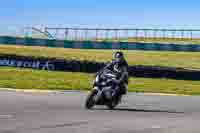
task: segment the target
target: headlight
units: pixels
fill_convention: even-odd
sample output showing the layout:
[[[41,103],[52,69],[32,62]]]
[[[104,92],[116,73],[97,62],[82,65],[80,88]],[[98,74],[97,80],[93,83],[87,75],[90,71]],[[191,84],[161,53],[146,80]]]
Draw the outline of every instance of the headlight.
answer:
[[[106,86],[106,82],[102,82],[103,87],[105,84]]]
[[[98,82],[99,82],[99,76],[97,76],[95,81]]]

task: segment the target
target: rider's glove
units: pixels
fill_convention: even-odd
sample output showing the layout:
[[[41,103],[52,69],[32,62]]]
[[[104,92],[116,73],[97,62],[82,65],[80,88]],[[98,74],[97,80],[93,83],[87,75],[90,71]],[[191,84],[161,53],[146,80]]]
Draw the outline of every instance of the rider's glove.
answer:
[[[121,83],[120,82],[119,80],[113,79],[113,82],[117,84]]]

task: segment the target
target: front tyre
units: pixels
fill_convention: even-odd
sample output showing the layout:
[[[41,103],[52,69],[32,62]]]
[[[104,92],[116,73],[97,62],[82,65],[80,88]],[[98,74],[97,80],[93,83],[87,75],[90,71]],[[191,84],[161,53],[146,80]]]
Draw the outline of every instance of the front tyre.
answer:
[[[98,92],[97,90],[92,90],[90,94],[88,96],[86,100],[85,107],[86,109],[90,109],[94,107],[95,103],[95,98]]]

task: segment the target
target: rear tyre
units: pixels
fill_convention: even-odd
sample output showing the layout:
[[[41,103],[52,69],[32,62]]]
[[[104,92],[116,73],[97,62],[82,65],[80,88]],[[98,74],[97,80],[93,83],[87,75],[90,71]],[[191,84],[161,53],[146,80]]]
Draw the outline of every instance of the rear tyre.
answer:
[[[94,107],[95,103],[95,99],[94,99],[98,92],[97,90],[92,90],[92,91],[88,96],[86,100],[85,107],[86,109],[90,109]]]
[[[121,100],[121,96],[116,96],[118,97],[114,97],[111,102],[110,102],[106,105],[108,108],[108,109],[112,110],[119,104]]]
[[[108,109],[112,110],[117,106],[118,102],[116,100],[118,99],[113,99],[113,100],[106,104],[106,105],[108,108]]]
[[[111,102],[105,106],[109,107],[108,108],[108,109],[113,110],[116,106],[117,105],[113,102]]]

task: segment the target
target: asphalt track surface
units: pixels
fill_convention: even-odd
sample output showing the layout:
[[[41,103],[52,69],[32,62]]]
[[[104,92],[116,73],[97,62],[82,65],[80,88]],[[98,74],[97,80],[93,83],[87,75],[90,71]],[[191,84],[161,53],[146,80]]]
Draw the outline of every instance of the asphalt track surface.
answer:
[[[138,94],[132,93],[124,97],[121,105],[114,110],[108,110],[104,107],[98,107],[92,110],[87,110],[84,108],[84,104],[87,93],[86,92],[42,93],[28,93],[16,92],[0,91],[0,133],[200,133],[200,97],[194,96],[162,96]]]

